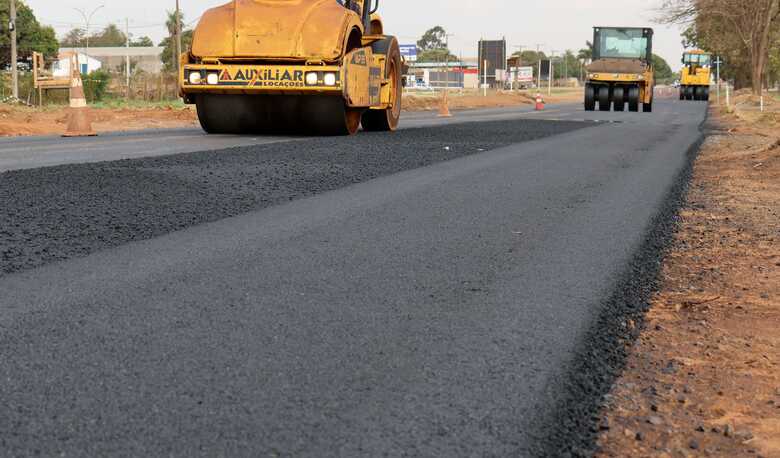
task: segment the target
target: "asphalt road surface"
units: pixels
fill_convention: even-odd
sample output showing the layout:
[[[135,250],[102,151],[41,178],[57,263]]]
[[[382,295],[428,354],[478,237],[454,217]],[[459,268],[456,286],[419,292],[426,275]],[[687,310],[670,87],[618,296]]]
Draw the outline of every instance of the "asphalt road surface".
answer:
[[[199,128],[183,128],[179,129],[156,129],[102,134],[98,137],[64,138],[56,136],[0,138],[0,172],[8,170],[51,166],[72,163],[94,162],[166,155],[290,141],[301,139],[292,137],[217,135],[207,135]],[[401,129],[444,125],[456,123],[514,119],[573,119],[584,118],[580,104],[550,105],[545,111],[538,112],[528,105],[514,107],[456,112],[453,118],[440,118],[429,112],[404,113],[400,125]],[[605,112],[598,117],[611,120],[615,116]]]
[[[445,121],[419,115],[396,134],[360,134],[354,138],[318,139],[209,138],[187,131],[99,137],[85,154],[53,139],[14,140],[1,144],[0,161],[8,172],[0,174],[0,197],[6,208],[0,226],[0,370],[0,456],[537,456],[549,452],[542,440],[560,402],[567,371],[606,299],[610,297],[689,158],[685,153],[699,140],[704,104],[658,100],[654,113],[585,113],[574,106],[560,106],[542,115],[503,109],[465,115]],[[164,147],[146,149],[153,138],[177,138]],[[139,159],[85,164],[75,163],[132,157]]]

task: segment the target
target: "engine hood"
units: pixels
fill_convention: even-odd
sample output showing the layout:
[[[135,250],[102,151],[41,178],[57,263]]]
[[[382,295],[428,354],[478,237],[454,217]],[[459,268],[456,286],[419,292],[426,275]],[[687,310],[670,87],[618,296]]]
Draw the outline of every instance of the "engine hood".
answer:
[[[354,27],[362,28],[358,14],[339,5],[335,0],[236,0],[224,5],[208,10],[202,17],[194,32],[192,48],[192,54],[197,57],[252,58],[265,59],[320,59],[326,61],[336,60],[342,55],[346,33]]]

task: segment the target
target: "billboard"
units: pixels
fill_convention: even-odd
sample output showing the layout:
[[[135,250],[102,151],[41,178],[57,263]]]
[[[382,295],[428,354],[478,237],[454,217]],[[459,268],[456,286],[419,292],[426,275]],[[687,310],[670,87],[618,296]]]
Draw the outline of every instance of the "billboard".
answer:
[[[540,73],[540,79],[544,81],[546,81],[550,79],[551,61],[549,60],[541,60]]]
[[[403,58],[408,62],[413,62],[417,60],[417,56],[418,52],[417,46],[414,44],[403,44],[399,45],[400,53]]]
[[[488,84],[495,85],[497,78],[500,82],[502,75],[507,68],[506,51],[506,39],[499,40],[480,40],[478,43],[478,59],[479,71],[481,82],[486,77]]]

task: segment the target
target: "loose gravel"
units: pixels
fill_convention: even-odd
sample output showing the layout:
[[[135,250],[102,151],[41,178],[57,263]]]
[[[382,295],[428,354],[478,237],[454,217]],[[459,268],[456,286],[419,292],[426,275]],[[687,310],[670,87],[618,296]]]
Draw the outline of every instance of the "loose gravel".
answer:
[[[616,284],[611,295],[594,321],[567,372],[561,400],[544,421],[544,435],[539,442],[539,456],[574,457],[591,457],[597,450],[596,440],[598,433],[611,427],[607,419],[601,417],[603,408],[608,402],[608,394],[613,384],[622,373],[632,344],[639,336],[644,324],[645,313],[649,310],[651,297],[660,287],[659,277],[663,259],[672,246],[674,234],[680,223],[679,212],[685,202],[693,170],[693,165],[705,137],[703,133],[686,153],[686,163],[677,175],[676,180],[651,223],[640,247]]]
[[[393,133],[365,133],[345,138],[318,138],[271,144],[130,160],[68,165],[38,169],[10,171],[0,175],[0,275],[33,268],[52,262],[81,256],[129,242],[147,239],[192,226],[275,205],[379,177],[505,146],[558,134],[593,125],[581,122],[524,120],[469,123],[404,130]]]

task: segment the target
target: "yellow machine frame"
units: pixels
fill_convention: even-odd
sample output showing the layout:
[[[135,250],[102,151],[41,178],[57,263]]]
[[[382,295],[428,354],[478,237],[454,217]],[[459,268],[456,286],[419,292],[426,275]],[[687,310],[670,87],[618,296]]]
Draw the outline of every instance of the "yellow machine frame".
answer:
[[[683,66],[681,72],[680,87],[679,96],[680,100],[696,100],[705,101],[709,100],[709,88],[711,83],[712,73],[711,67],[712,63],[712,54],[701,50],[689,50],[684,53],[682,60]],[[702,65],[692,65],[688,59],[685,58],[688,56],[709,56],[709,63]]]
[[[614,107],[614,111],[624,111],[627,103],[629,111],[639,111],[640,103],[644,112],[651,112],[654,98],[655,77],[652,59],[652,44],[653,30],[649,28],[640,28],[594,27],[594,60],[587,68],[587,78],[585,86],[584,106],[586,111],[595,111],[597,103],[600,111],[609,111]],[[641,38],[646,39],[646,48],[641,58],[619,56],[613,57],[600,55],[599,49],[602,30],[641,33]]]
[[[181,55],[179,79],[181,95],[187,103],[198,103],[202,100],[216,100],[207,110],[219,109],[217,96],[276,96],[293,97],[316,96],[311,103],[326,102],[329,107],[335,106],[328,96],[341,97],[347,124],[345,133],[355,133],[354,117],[362,118],[364,130],[395,130],[400,112],[401,61],[396,38],[384,35],[381,18],[375,12],[376,0],[358,0],[348,0],[342,5],[333,0],[234,0],[230,3],[205,12],[194,34],[192,51]],[[284,112],[279,114],[291,119],[295,113]],[[266,103],[266,99],[255,99],[253,103]],[[289,102],[287,111],[298,109]],[[199,114],[207,111],[199,106]],[[254,110],[249,105],[244,111]]]

